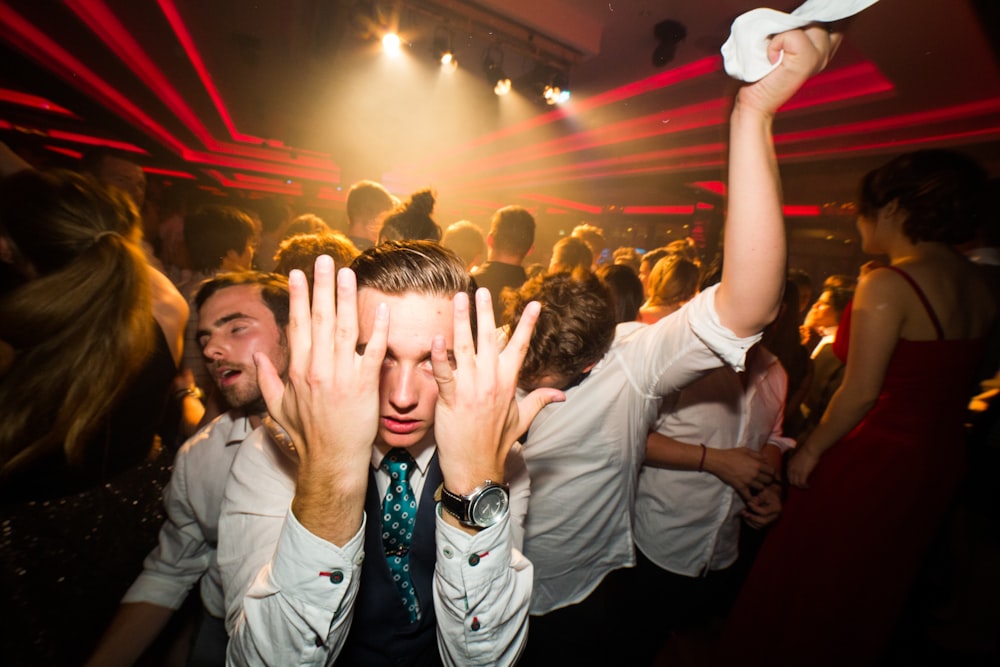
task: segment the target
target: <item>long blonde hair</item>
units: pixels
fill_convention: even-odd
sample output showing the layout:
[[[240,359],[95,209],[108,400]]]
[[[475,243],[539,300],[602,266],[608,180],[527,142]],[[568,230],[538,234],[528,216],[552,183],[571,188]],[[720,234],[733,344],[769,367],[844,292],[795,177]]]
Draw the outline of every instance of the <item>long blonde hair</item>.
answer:
[[[12,363],[0,372],[0,404],[6,413],[0,421],[0,479],[5,479],[32,462],[61,448],[70,466],[83,462],[86,444],[151,354],[155,343],[148,267],[139,245],[139,217],[134,205],[122,193],[106,190],[87,177],[62,170],[42,172],[28,170],[0,180],[0,235],[10,246],[24,272],[22,283],[0,294],[0,339],[15,350]]]

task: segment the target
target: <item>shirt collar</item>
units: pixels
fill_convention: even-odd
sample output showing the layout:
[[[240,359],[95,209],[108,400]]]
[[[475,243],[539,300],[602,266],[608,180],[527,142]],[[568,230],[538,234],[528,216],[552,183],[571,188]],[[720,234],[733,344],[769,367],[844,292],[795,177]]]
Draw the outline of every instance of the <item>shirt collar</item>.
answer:
[[[240,410],[232,410],[228,412],[231,422],[231,426],[228,434],[226,438],[226,446],[229,446],[242,443],[250,434],[255,429],[251,426],[249,416]]]
[[[406,449],[414,459],[417,466],[421,473],[425,475],[436,450],[436,444],[432,442],[427,444],[421,443]],[[375,443],[372,448],[371,464],[373,469],[379,469],[385,456],[392,448],[382,443]]]

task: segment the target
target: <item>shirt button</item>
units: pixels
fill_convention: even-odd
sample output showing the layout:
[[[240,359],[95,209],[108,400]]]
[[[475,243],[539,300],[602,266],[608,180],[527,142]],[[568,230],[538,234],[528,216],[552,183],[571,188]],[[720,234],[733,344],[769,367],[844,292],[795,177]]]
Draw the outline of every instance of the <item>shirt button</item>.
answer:
[[[479,620],[478,622],[478,617],[474,617],[474,618],[470,626],[472,631],[477,631],[479,630],[481,626]]]
[[[454,553],[450,546],[444,546],[442,552],[443,554],[446,558],[451,559],[454,555]]]
[[[473,554],[469,556],[468,561],[469,565],[474,567],[480,562],[480,558],[478,554]]]
[[[340,570],[333,570],[330,575],[330,581],[334,584],[338,584],[342,583],[344,579],[344,573]]]
[[[318,636],[317,636],[314,641],[315,647],[320,648],[324,646],[324,642],[322,638]]]

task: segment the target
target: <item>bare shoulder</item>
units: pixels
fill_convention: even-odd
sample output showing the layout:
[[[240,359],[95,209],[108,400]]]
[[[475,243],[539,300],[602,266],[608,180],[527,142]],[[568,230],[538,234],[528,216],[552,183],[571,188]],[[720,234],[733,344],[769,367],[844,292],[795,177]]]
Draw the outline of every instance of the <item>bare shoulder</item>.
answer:
[[[919,294],[923,294],[944,331],[945,339],[978,338],[987,332],[994,318],[996,305],[987,283],[974,265],[958,253],[941,253],[929,260],[905,262],[898,265],[917,285],[916,291],[905,278],[894,271],[874,271],[865,279],[866,288],[877,290],[883,300],[896,299],[900,307],[906,311],[906,323],[903,330],[903,338],[927,339],[936,337],[936,331]],[[859,292],[863,288],[859,282]]]
[[[156,316],[162,327],[173,329],[177,327],[183,328],[189,315],[189,307],[186,301],[177,288],[167,277],[150,265],[149,269],[154,309]]]

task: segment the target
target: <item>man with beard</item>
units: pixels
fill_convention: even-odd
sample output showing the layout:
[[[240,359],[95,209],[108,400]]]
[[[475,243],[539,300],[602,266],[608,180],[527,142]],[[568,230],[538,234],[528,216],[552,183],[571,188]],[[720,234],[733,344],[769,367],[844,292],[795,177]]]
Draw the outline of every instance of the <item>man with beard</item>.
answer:
[[[224,664],[227,639],[223,622],[224,604],[216,557],[219,517],[224,487],[238,447],[261,422],[267,411],[258,387],[254,353],[265,354],[282,376],[288,369],[287,329],[289,313],[288,280],[276,274],[241,272],[217,275],[201,284],[195,299],[198,315],[197,340],[208,372],[229,409],[209,423],[185,443],[176,456],[172,476],[163,496],[167,518],[160,532],[159,546],[146,557],[143,571],[124,596],[121,605],[88,665],[132,665],[159,635],[176,610],[180,608],[192,586],[199,581],[203,609],[189,665]]]

